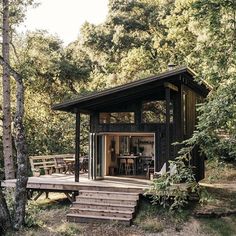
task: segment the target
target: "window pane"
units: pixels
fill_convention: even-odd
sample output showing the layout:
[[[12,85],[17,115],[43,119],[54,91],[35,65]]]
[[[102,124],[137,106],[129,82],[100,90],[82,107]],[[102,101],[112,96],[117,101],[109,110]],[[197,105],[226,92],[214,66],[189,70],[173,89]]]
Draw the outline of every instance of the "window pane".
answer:
[[[114,112],[110,113],[100,113],[99,115],[99,119],[100,123],[134,123],[135,119],[134,112]]]
[[[165,123],[166,121],[166,102],[165,100],[161,100],[159,101],[155,101],[145,102],[143,103],[142,112],[142,122],[147,123]],[[170,122],[173,122],[173,104],[171,101],[170,106]]]

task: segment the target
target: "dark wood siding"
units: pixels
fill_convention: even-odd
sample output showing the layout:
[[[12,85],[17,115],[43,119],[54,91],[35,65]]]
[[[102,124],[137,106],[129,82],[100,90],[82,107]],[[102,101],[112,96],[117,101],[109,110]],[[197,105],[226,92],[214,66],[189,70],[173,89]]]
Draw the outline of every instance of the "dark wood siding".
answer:
[[[196,127],[197,119],[196,106],[198,99],[202,100],[203,98],[194,91],[186,86],[182,85],[183,90],[182,91],[186,93],[186,114],[183,114],[183,116],[186,115],[186,132],[183,136],[183,139],[187,139],[191,137]],[[200,180],[204,178],[204,157],[200,154],[199,149],[198,147],[195,147],[192,152],[191,154],[192,158],[191,162],[194,167],[194,170],[196,177],[197,180]],[[184,130],[181,131],[184,133]]]
[[[195,128],[196,122],[196,101],[199,100],[199,95],[193,90],[186,85],[181,84],[182,77],[175,85],[178,89],[178,91],[174,91],[170,90],[170,99],[173,104],[173,123],[169,123],[169,130],[167,133],[167,127],[165,123],[161,124],[152,124],[142,123],[142,103],[145,101],[150,101],[158,99],[165,100],[165,90],[159,88],[157,94],[150,93],[149,95],[145,94],[143,97],[136,100],[131,99],[131,100],[125,103],[117,104],[114,106],[107,106],[95,111],[90,115],[91,119],[90,130],[97,133],[106,132],[127,132],[134,133],[138,132],[151,133],[155,133],[155,156],[156,160],[155,171],[159,171],[165,162],[168,164],[168,160],[172,160],[177,157],[180,146],[172,145],[172,143],[178,142],[182,142],[183,140],[191,137]],[[135,123],[131,124],[99,124],[99,112],[120,112],[135,112]],[[197,149],[194,149],[192,163],[195,167],[197,180],[202,179],[204,173],[203,158],[201,158]],[[184,92],[186,95],[186,100],[184,105],[183,96]],[[186,120],[186,130],[184,130],[184,116]],[[183,108],[185,104],[185,115],[183,109]],[[168,159],[167,156],[167,152],[169,152]],[[167,138],[170,140],[167,142]]]

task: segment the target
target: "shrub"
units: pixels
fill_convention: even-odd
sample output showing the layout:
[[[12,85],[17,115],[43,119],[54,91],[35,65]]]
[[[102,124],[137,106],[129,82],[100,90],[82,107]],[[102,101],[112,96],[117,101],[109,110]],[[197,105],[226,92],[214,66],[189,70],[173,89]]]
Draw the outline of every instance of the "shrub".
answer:
[[[41,227],[43,225],[43,221],[40,219],[39,215],[40,211],[41,211],[39,207],[36,203],[32,201],[28,201],[28,203],[26,209],[25,223],[24,226],[29,228],[34,227]]]
[[[146,193],[151,195],[153,205],[158,203],[164,207],[170,207],[170,211],[180,210],[188,203],[188,199],[191,193],[195,193],[199,194],[199,185],[195,179],[192,167],[190,165],[186,165],[186,163],[190,163],[191,155],[184,155],[175,159],[175,161],[170,161],[171,165],[176,165],[176,172],[174,173],[167,172],[167,173],[153,180],[152,184]]]

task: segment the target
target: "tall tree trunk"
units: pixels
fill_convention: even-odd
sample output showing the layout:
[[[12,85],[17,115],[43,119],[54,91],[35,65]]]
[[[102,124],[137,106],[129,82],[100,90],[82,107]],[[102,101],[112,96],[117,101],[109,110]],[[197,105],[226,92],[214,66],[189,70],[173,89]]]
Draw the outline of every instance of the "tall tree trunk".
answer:
[[[12,150],[12,146],[11,123],[11,117],[10,94],[10,72],[8,66],[5,64],[3,64],[3,78],[2,76],[3,82],[2,81],[3,87],[3,153],[4,157],[5,177],[7,179],[14,179],[15,177],[13,157]],[[2,49],[3,60],[8,64],[9,64],[9,2],[8,0],[4,0],[2,1],[3,13],[3,19],[2,38],[3,42]]]
[[[0,64],[7,66],[11,74],[14,78],[16,82],[17,87],[16,96],[16,112],[14,121],[15,137],[15,142],[17,154],[17,177],[15,195],[15,208],[14,206],[15,213],[13,221],[13,225],[14,229],[18,230],[22,225],[24,221],[25,213],[25,208],[27,201],[27,190],[26,190],[28,178],[28,168],[27,149],[25,139],[25,133],[23,124],[24,112],[24,87],[22,79],[20,75],[13,69],[12,69],[10,65],[3,60],[3,57],[0,56]]]
[[[4,196],[2,192],[1,185],[0,188],[0,235],[4,235],[7,230],[11,228],[11,221],[10,216],[6,202]]]
[[[24,87],[23,82],[21,77],[15,70],[10,67],[11,66],[2,59],[4,58],[0,56],[0,64],[4,65],[8,67],[9,71],[14,78],[16,82],[17,87],[16,96],[16,112],[14,121],[15,137],[15,142],[17,154],[17,178],[15,194],[15,215],[13,225],[14,228],[18,230],[21,226],[24,221],[25,213],[25,208],[27,201],[27,190],[26,190],[28,178],[28,165],[27,150],[25,138],[25,133],[23,124],[24,112]]]
[[[22,225],[24,221],[25,213],[25,208],[27,201],[27,190],[26,190],[28,178],[28,168],[27,149],[25,139],[25,133],[23,124],[24,110],[24,87],[23,82],[20,76],[16,72],[14,76],[17,86],[16,102],[17,101],[16,109],[16,113],[14,121],[15,135],[15,142],[17,153],[17,178],[15,196],[15,209],[14,228],[18,230]]]

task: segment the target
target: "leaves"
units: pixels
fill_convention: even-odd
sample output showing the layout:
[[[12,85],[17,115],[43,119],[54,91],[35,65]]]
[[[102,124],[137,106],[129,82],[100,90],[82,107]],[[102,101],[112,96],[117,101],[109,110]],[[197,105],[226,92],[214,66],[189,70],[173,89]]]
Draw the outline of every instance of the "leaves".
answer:
[[[170,162],[170,164],[175,165],[177,170],[175,173],[171,173],[169,170],[166,174],[159,176],[153,180],[151,185],[146,194],[150,194],[152,198],[152,203],[157,204],[158,203],[164,207],[169,207],[169,210],[172,211],[181,210],[188,202],[189,196],[193,193],[198,193],[199,189],[199,186],[195,179],[192,167],[188,164],[191,159],[190,155],[182,155],[175,160]]]

